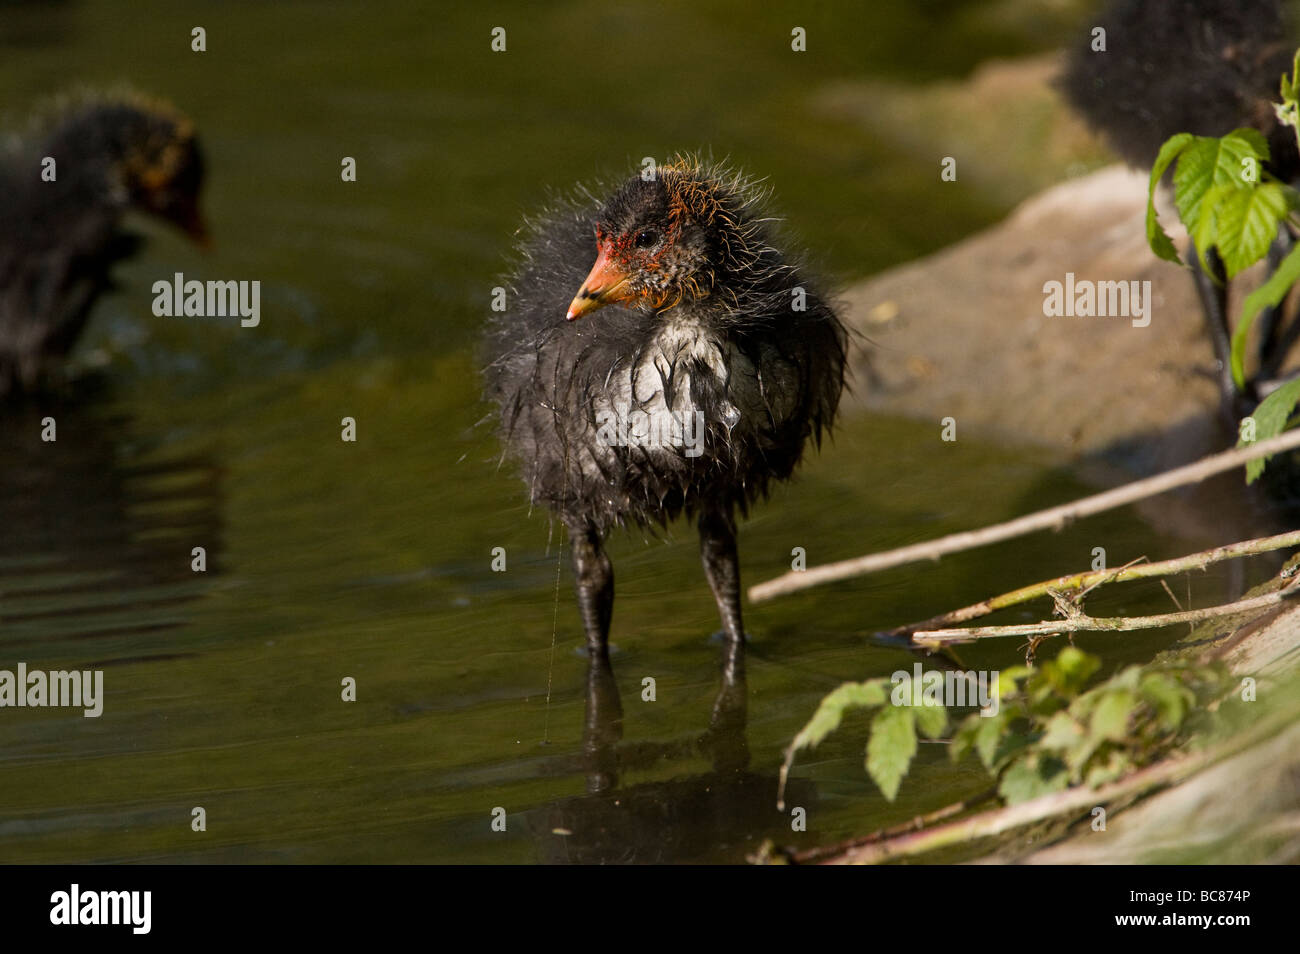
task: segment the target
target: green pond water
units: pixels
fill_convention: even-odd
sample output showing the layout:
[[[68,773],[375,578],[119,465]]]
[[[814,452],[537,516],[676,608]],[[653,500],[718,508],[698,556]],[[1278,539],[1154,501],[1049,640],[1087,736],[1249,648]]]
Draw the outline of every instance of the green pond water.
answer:
[[[100,719],[65,709],[0,709],[0,861],[391,862],[740,861],[764,839],[811,847],[905,819],[987,787],[982,768],[950,765],[942,746],[925,744],[895,803],[885,802],[861,768],[866,726],[853,722],[796,764],[789,801],[808,810],[808,831],[796,834],[774,804],[780,752],[837,683],[911,668],[913,655],[872,642],[869,634],[1089,563],[1098,544],[1117,560],[1170,557],[1209,543],[1150,525],[1128,509],[1018,542],[748,608],[747,723],[703,742],[719,686],[718,624],[689,525],[660,542],[625,533],[610,543],[618,579],[612,659],[624,715],[621,740],[602,742],[618,784],[592,781],[593,736],[584,740],[587,670],[562,540],[503,469],[477,385],[473,346],[519,218],[552,190],[683,148],[708,148],[770,178],[791,230],[842,283],[944,246],[1005,214],[972,190],[938,190],[935,164],[816,113],[815,91],[831,81],[876,76],[915,82],[963,75],[984,57],[1030,52],[1060,36],[1057,20],[993,17],[982,3],[751,5],[225,3],[186,11],[173,2],[0,4],[0,104],[12,118],[60,88],[126,82],[174,100],[195,118],[212,170],[205,200],[217,244],[206,256],[151,222],[146,253],[118,271],[122,288],[102,300],[77,356],[99,382],[74,401],[6,410],[0,433],[0,668],[102,668],[106,695]],[[1076,496],[1088,489],[1047,455],[938,439],[937,426],[858,415],[741,529],[746,583],[783,573],[796,546],[815,564],[983,525]],[[188,277],[261,280],[262,324],[152,316],[150,284],[179,270]],[[1177,634],[1080,639],[1115,665],[1149,656]],[[1133,612],[1169,606],[1159,588],[1106,596],[1093,611]],[[1005,668],[1024,654],[1009,642],[962,655],[970,667]],[[1197,605],[1222,599],[1228,582],[1212,573],[1196,581]],[[790,25],[808,28],[809,53],[789,52]],[[357,157],[358,183],[339,182],[340,157]],[[489,52],[490,29],[507,27],[508,52]],[[188,49],[194,25],[207,28],[208,53]],[[57,418],[57,443],[38,439],[45,414]],[[207,573],[190,571],[193,546],[208,549]],[[357,442],[340,441],[342,417],[357,420]],[[507,572],[490,571],[493,547],[506,548]],[[356,679],[357,701],[340,701],[343,678]],[[206,809],[207,831],[191,831],[193,807]],[[656,701],[641,701],[644,678],[656,680]],[[506,810],[507,831],[491,830],[495,808]],[[1003,618],[1039,618],[1041,604]]]

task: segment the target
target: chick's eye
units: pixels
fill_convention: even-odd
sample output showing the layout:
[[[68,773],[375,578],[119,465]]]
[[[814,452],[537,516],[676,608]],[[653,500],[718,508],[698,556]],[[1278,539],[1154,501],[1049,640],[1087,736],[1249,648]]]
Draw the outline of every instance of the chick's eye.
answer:
[[[656,230],[652,229],[645,229],[636,235],[634,241],[635,246],[643,249],[650,248],[658,244],[660,236]]]

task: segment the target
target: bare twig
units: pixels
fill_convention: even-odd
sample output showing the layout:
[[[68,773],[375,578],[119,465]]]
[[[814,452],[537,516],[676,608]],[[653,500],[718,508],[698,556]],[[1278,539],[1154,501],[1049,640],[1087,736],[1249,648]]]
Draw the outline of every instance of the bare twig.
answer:
[[[1037,623],[919,631],[911,635],[916,645],[938,647],[985,638],[1009,636],[1038,636],[1079,631],[1138,631],[1250,612],[1278,604],[1300,593],[1300,581],[1295,581],[1278,591],[1224,605],[1180,612],[1138,617],[1093,618],[1076,609],[1064,619],[1044,621]]]
[[[1139,563],[1135,561],[1115,570],[1087,571],[1037,583],[936,616],[924,621],[896,628],[881,635],[900,636],[923,630],[932,630],[976,618],[1056,592],[1063,593],[1078,591],[1081,597],[1102,584],[1166,576],[1193,570],[1199,570],[1222,561],[1300,545],[1300,531],[1235,543],[1156,563]]]
[[[1178,487],[1199,482],[1209,477],[1235,468],[1251,460],[1270,456],[1300,447],[1300,429],[1267,440],[1207,457],[1197,462],[1063,505],[1047,509],[986,528],[958,533],[923,543],[785,574],[752,587],[748,594],[752,602],[760,602],[776,596],[921,560],[936,560],[945,555],[1002,541],[1044,529],[1060,529],[1074,520],[1130,504]]]
[[[799,864],[815,863],[824,860],[833,860],[847,851],[925,829],[997,798],[997,788],[990,788],[981,793],[897,825],[875,831],[865,836],[846,842],[816,847],[793,853],[790,859]]]

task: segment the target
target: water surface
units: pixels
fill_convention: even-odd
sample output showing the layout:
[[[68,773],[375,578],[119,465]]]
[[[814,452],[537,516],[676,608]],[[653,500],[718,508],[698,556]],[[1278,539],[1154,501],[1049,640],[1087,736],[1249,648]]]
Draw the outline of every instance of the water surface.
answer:
[[[807,847],[908,818],[987,786],[980,768],[949,765],[941,745],[925,745],[895,804],[886,803],[861,770],[866,727],[853,721],[797,765],[790,801],[809,809],[809,831],[796,835],[774,805],[779,754],[829,688],[911,666],[910,654],[871,642],[870,633],[1088,564],[1097,544],[1119,560],[1168,557],[1204,545],[1120,511],[1063,531],[746,609],[750,642],[744,730],[712,712],[719,687],[717,620],[687,525],[664,541],[619,534],[610,545],[618,576],[613,667],[623,713],[621,739],[585,725],[587,670],[561,539],[499,460],[478,394],[473,344],[520,215],[557,188],[682,148],[708,148],[770,178],[791,230],[844,282],[944,246],[1007,211],[960,187],[939,194],[932,169],[913,155],[808,109],[815,90],[837,78],[879,76],[915,82],[962,74],[985,56],[1024,53],[1051,41],[1050,28],[982,15],[980,3],[876,3],[850,14],[798,7],[493,4],[436,9],[424,4],[228,3],[189,13],[154,2],[4,6],[0,79],[10,115],[71,84],[128,81],[174,100],[195,117],[213,169],[207,201],[218,245],[207,257],[148,222],[149,250],[119,273],[122,288],[102,301],[77,359],[97,371],[63,402],[8,412],[0,428],[0,667],[103,668],[107,695],[101,719],[63,710],[5,710],[0,717],[0,861],[741,861],[764,837]],[[747,583],[784,572],[797,546],[815,563],[922,540],[1070,499],[1087,489],[1049,455],[938,439],[938,425],[857,416],[741,529]],[[179,270],[189,277],[261,280],[262,324],[152,317],[150,284]],[[1148,656],[1177,634],[1080,639],[1116,664]],[[1168,608],[1159,588],[1099,600],[1095,612]],[[964,654],[968,666],[1005,667],[1024,654],[1010,643]],[[1225,582],[1213,573],[1195,581],[1198,606],[1221,599]],[[808,26],[810,53],[789,53],[790,23]],[[508,53],[488,52],[489,29],[508,27]],[[340,157],[358,158],[359,182],[339,182]],[[189,29],[207,27],[208,53],[189,52]],[[58,419],[58,443],[38,440],[43,415]],[[207,573],[190,571],[192,547],[206,547]],[[343,416],[357,420],[357,443],[339,440]],[[507,572],[490,572],[492,548],[506,548]],[[190,831],[194,806],[207,810],[207,832]],[[340,701],[343,678],[356,679],[357,702]],[[496,807],[507,811],[506,833],[489,829]],[[641,701],[645,678],[655,679],[656,701]]]

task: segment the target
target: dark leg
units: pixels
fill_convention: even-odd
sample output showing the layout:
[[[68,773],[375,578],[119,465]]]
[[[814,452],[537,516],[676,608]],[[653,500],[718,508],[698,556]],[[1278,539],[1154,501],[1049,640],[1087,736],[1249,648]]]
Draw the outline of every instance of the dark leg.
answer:
[[[606,659],[608,654],[608,637],[614,599],[614,581],[612,565],[603,549],[601,535],[591,523],[569,523],[570,539],[577,597],[590,656],[594,659]]]
[[[702,512],[699,522],[702,562],[717,604],[724,634],[722,685],[713,707],[710,728],[701,741],[716,770],[732,770],[746,767],[749,757],[744,735],[747,705],[739,567],[735,524],[731,509]]]
[[[740,597],[739,565],[734,520],[729,506],[726,510],[708,510],[701,514],[699,521],[702,563],[718,607],[723,633],[729,648],[726,658],[727,667],[743,667],[743,652],[735,652],[730,648],[743,646],[743,628]]]
[[[728,641],[724,649],[721,686],[712,708],[709,728],[700,739],[701,751],[711,762],[715,771],[733,771],[747,768],[750,758],[746,736],[747,714],[747,693],[744,663],[744,643]]]
[[[1191,246],[1188,255],[1210,337],[1219,366],[1217,377],[1221,393],[1221,410],[1230,428],[1236,429],[1241,395],[1237,390],[1231,374],[1231,344],[1227,315],[1227,284],[1222,263],[1216,250],[1212,249],[1205,256],[1212,273],[1208,275],[1202,267],[1195,248]]]
[[[583,746],[586,763],[588,793],[607,792],[617,784],[617,743],[621,740],[623,714],[619,694],[607,656],[591,653],[588,660],[586,707],[583,735]]]

